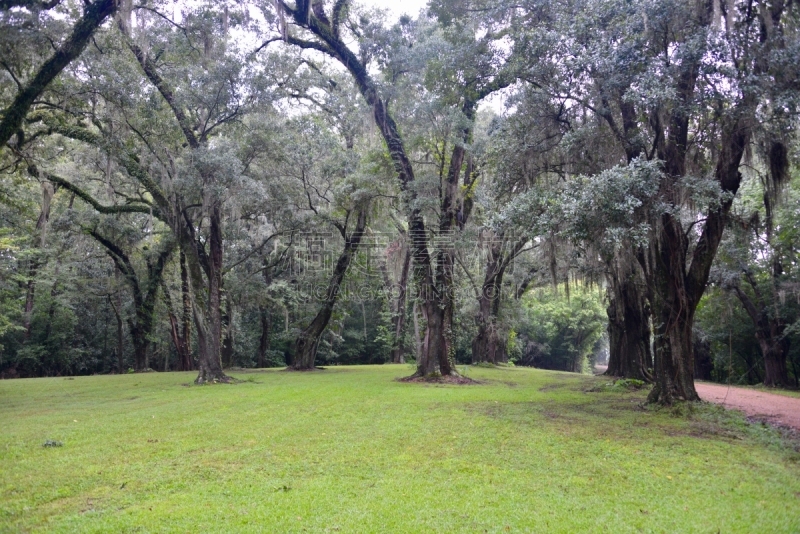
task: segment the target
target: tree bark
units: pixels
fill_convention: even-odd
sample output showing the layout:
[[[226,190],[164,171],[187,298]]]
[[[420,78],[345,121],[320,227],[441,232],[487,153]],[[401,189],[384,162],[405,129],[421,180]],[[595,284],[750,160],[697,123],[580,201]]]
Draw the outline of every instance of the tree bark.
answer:
[[[216,200],[209,208],[210,229],[209,234],[209,255],[205,256],[200,242],[191,234],[184,236],[188,271],[194,290],[193,315],[198,341],[198,376],[195,380],[195,384],[201,384],[230,381],[229,377],[223,372],[221,356],[222,328],[221,302],[222,294],[222,269],[223,257],[221,223],[221,208]],[[206,267],[207,283],[203,288],[202,265]]]
[[[609,273],[609,305],[607,309],[609,341],[609,361],[606,375],[652,382],[653,378],[647,366],[652,361],[649,305],[645,296],[645,279],[637,260],[625,257],[616,259]],[[619,254],[630,254],[630,248],[624,247]]]
[[[722,138],[722,149],[717,162],[715,176],[721,187],[730,197],[721,201],[719,206],[709,208],[702,232],[694,248],[690,263],[688,259],[688,239],[679,219],[669,212],[663,213],[658,219],[655,234],[651,240],[650,263],[652,270],[651,282],[653,289],[652,303],[655,326],[654,360],[655,364],[655,385],[647,401],[668,405],[677,400],[700,401],[694,386],[694,360],[692,335],[695,310],[705,290],[713,260],[722,237],[725,223],[732,204],[732,198],[738,190],[742,177],[738,170],[746,146],[750,137],[750,127],[741,115],[725,128]],[[675,186],[672,177],[683,176],[686,138],[685,131],[682,135],[683,148],[679,151],[684,154],[678,157],[668,152],[665,158],[665,169],[668,174],[662,187]],[[671,198],[668,194],[662,192],[662,198]]]
[[[499,335],[498,337],[497,312],[499,310],[500,290],[502,286],[501,251],[502,243],[498,240],[493,240],[488,248],[484,280],[479,297],[479,309],[475,319],[477,327],[477,333],[472,342],[472,363],[489,363],[494,364],[498,363]]]

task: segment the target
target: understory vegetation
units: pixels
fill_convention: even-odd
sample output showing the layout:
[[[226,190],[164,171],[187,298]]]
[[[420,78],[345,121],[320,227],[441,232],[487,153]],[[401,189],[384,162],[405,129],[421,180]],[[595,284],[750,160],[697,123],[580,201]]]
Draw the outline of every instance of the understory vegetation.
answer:
[[[129,532],[133,531],[344,532],[793,532],[800,529],[797,501],[800,491],[800,458],[797,437],[711,405],[686,403],[677,408],[643,408],[647,390],[626,387],[608,388],[609,378],[518,368],[461,367],[461,372],[479,383],[463,387],[401,383],[413,365],[339,367],[312,373],[289,373],[275,370],[235,373],[237,384],[211,387],[192,386],[192,372],[0,381],[0,419],[7,422],[0,437],[0,532]]]

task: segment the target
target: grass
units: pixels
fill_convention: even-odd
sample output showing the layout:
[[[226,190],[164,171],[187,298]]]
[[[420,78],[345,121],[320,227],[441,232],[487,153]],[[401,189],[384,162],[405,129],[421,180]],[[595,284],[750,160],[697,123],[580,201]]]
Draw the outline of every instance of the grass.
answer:
[[[726,532],[799,532],[800,524],[800,455],[777,431],[715,407],[645,410],[639,407],[647,391],[589,390],[606,379],[518,368],[467,370],[470,377],[485,382],[475,386],[443,386],[401,383],[394,379],[411,373],[406,366],[332,368],[318,373],[259,372],[235,375],[244,381],[236,385],[188,386],[194,375],[177,373],[0,381],[0,532]],[[47,439],[64,445],[44,448]]]

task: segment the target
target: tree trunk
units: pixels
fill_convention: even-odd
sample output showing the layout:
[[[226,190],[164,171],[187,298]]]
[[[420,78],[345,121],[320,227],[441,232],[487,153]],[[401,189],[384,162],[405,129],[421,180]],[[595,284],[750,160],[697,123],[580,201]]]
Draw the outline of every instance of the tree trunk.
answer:
[[[270,345],[271,323],[271,315],[266,307],[261,307],[260,312],[261,333],[259,341],[259,345],[257,355],[257,367],[262,368],[266,367],[266,355]]]
[[[187,337],[181,333],[179,322],[174,310],[169,290],[165,282],[162,277],[162,292],[166,307],[170,323],[170,332],[176,351],[178,358],[178,370],[183,371],[187,371],[191,369],[191,356],[189,352],[188,341]]]
[[[181,344],[182,370],[187,371],[194,369],[193,361],[191,353],[191,334],[192,312],[192,302],[186,262],[186,257],[182,248],[180,254],[180,269],[181,285],[182,307],[182,317]]]
[[[668,213],[661,216],[662,225],[659,234],[655,237],[653,316],[655,327],[654,359],[655,365],[655,385],[649,396],[647,401],[670,405],[677,400],[700,401],[694,385],[694,361],[692,337],[693,320],[696,303],[692,301],[686,287],[686,278],[684,274],[686,239],[681,224]]]
[[[35,294],[36,282],[35,278],[43,260],[39,257],[35,257],[30,260],[25,305],[23,317],[24,339],[26,341],[30,338],[32,313],[35,299]],[[47,225],[49,221],[51,203],[55,192],[53,185],[49,182],[42,182],[42,205],[39,217],[37,220],[36,229],[40,236],[39,242],[40,254],[41,254],[46,244]]]
[[[108,298],[109,304],[110,304],[115,315],[117,324],[117,358],[118,374],[122,374],[125,372],[124,361],[124,349],[123,326],[123,319],[121,315],[121,298],[118,292],[117,297],[117,305],[115,305],[109,294]],[[115,271],[115,275],[119,272]]]
[[[790,344],[789,338],[778,339],[770,338],[765,340],[759,339],[759,345],[764,356],[765,370],[764,385],[770,387],[786,387],[790,386],[786,362]]]
[[[214,280],[212,268],[208,264],[208,284],[204,283],[202,271],[202,264],[204,260],[210,265],[210,260],[202,255],[201,245],[197,241],[191,230],[189,223],[179,229],[181,237],[181,247],[185,254],[188,279],[191,285],[191,314],[195,327],[198,353],[197,358],[197,365],[198,375],[194,383],[199,384],[222,382],[227,382],[231,379],[223,373],[220,354],[220,329],[218,328],[215,337],[207,311],[212,308],[211,292],[213,286],[217,304],[219,304],[219,289]],[[217,242],[216,236],[214,246],[220,246]],[[219,261],[221,256],[217,254]],[[219,308],[216,315],[219,316]]]
[[[494,364],[498,363],[499,337],[497,323],[497,313],[499,309],[500,291],[502,283],[502,272],[500,263],[501,257],[501,243],[497,240],[492,242],[488,250],[486,268],[484,280],[479,297],[479,310],[475,319],[478,330],[476,335],[472,342],[472,363],[489,363]]]
[[[420,359],[422,352],[422,343],[420,333],[419,321],[418,316],[418,310],[419,306],[415,302],[412,308],[412,315],[414,330],[414,339],[415,359]]]
[[[751,299],[740,287],[734,285],[733,289],[755,326],[755,333],[765,365],[764,385],[770,387],[785,387],[790,385],[786,363],[790,347],[790,339],[784,336],[786,325],[782,318],[778,316],[777,309],[774,317],[770,317],[769,305],[764,298],[755,279],[748,271],[746,277],[752,287],[755,294],[755,300]]]
[[[230,298],[226,294],[225,305],[225,312],[222,318],[224,329],[221,352],[221,357],[225,368],[229,368],[233,365],[234,345],[233,309],[230,302]]]
[[[651,332],[649,322],[650,315],[643,287],[645,282],[636,258],[629,261],[617,261],[612,265],[609,277],[609,304],[607,311],[609,322],[608,328],[609,338],[609,361],[606,375],[652,382],[652,376],[648,369],[648,362],[652,361],[651,346]],[[622,249],[624,254],[628,249]]]
[[[411,257],[410,250],[406,249],[398,285],[398,295],[393,316],[394,346],[391,352],[391,361],[394,363],[405,363],[405,356],[406,349],[404,340],[405,336],[406,320],[406,308],[408,281],[411,262]]]
[[[139,372],[146,370],[147,366],[147,355],[149,346],[149,342],[146,335],[142,333],[138,327],[131,321],[129,324],[129,329],[131,334],[133,349],[134,347],[134,371]]]
[[[732,119],[723,126],[714,177],[723,192],[729,195],[716,206],[708,206],[702,229],[688,261],[689,241],[678,215],[671,210],[664,211],[654,221],[648,260],[642,264],[649,276],[655,335],[654,340],[655,385],[647,401],[668,405],[677,400],[700,401],[694,386],[693,321],[696,308],[706,288],[711,267],[719,245],[732,203],[742,181],[739,166],[751,134],[751,122],[755,101],[754,94],[747,93],[732,114]],[[680,206],[678,179],[685,175],[689,125],[688,115],[681,107],[673,111],[666,144],[659,147],[659,156],[664,162],[665,175],[660,185],[659,198],[671,206]],[[688,68],[682,73],[676,91],[683,102],[690,103],[698,73],[699,58],[687,62]]]
[[[317,314],[311,322],[296,338],[294,356],[291,369],[301,371],[314,370],[316,354],[321,336],[327,326],[332,314],[343,280],[353,256],[357,251],[366,227],[366,207],[359,209],[356,227],[353,233],[349,236],[343,235],[345,239],[345,247],[338,259],[330,279],[323,303]]]
[[[214,202],[210,210],[209,255],[209,264],[210,268],[208,284],[208,312],[210,340],[214,354],[218,354],[221,362],[221,345],[223,333],[222,308],[222,279],[223,247],[221,221],[221,208],[218,202]]]
[[[491,236],[490,246],[488,248],[484,280],[479,297],[479,310],[476,320],[478,331],[472,343],[472,363],[484,362],[494,364],[507,362],[506,344],[500,333],[498,325],[500,307],[502,300],[502,290],[504,274],[510,263],[522,250],[528,240],[524,237],[518,240],[509,248],[510,242],[506,241],[504,233],[499,233]]]

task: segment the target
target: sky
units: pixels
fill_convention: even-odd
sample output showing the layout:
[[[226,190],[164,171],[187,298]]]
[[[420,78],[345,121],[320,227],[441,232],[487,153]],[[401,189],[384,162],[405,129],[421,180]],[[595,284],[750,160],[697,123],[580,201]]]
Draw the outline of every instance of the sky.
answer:
[[[364,5],[384,8],[389,10],[392,15],[397,18],[404,14],[415,16],[419,13],[419,11],[427,5],[427,0],[356,0],[360,3]]]

